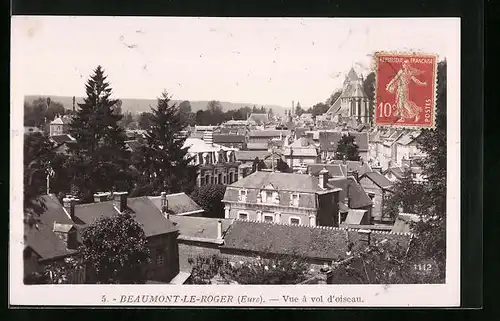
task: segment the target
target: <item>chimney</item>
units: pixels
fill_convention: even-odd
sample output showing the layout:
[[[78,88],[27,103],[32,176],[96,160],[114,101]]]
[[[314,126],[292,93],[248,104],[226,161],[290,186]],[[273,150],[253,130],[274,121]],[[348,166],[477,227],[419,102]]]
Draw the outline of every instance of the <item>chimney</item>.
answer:
[[[217,223],[217,239],[222,239],[222,220],[218,220]]]
[[[203,139],[207,144],[212,145],[213,145],[213,132],[212,130],[208,130],[204,132]]]
[[[369,245],[370,243],[370,239],[371,231],[369,230],[362,229],[358,230],[358,231],[360,239],[360,242],[365,243],[363,244]]]
[[[327,169],[324,167],[319,173],[319,185],[322,189],[326,189],[327,188],[328,180],[329,173]]]
[[[161,211],[164,216],[168,219],[169,219],[168,204],[168,202],[166,196],[166,192],[161,192]]]
[[[72,198],[73,197],[69,198],[67,197],[63,199],[63,206],[66,211],[69,215],[72,221],[74,221],[75,215],[75,203],[76,199]]]
[[[114,193],[113,194],[113,201],[114,205],[119,212],[122,213],[127,207],[127,198],[128,192],[116,192]]]
[[[97,192],[99,193],[94,194],[94,202],[96,203],[108,201],[108,199],[110,195],[110,193],[103,193]]]

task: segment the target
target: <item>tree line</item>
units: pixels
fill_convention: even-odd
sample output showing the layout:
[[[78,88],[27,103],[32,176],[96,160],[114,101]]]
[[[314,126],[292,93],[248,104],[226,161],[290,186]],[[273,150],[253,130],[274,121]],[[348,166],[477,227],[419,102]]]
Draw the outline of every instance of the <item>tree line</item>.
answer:
[[[38,133],[25,136],[24,155],[25,212],[35,214],[43,209],[43,204],[39,203],[38,196],[46,192],[75,195],[83,202],[91,202],[95,193],[103,191],[128,191],[132,196],[155,195],[163,191],[170,193],[193,190],[195,184],[196,168],[190,165],[191,160],[187,155],[187,148],[183,147],[185,139],[180,133],[186,126],[182,119],[179,106],[171,103],[169,95],[164,91],[158,99],[156,107],[151,108],[151,126],[146,130],[145,143],[138,150],[132,151],[127,148],[125,131],[121,123],[124,117],[120,110],[120,104],[117,99],[111,99],[112,92],[103,69],[99,65],[86,83],[86,96],[75,112],[69,125],[68,132],[76,141],[68,143],[66,153],[57,152],[53,144],[45,134]],[[50,184],[46,185],[48,177]]]

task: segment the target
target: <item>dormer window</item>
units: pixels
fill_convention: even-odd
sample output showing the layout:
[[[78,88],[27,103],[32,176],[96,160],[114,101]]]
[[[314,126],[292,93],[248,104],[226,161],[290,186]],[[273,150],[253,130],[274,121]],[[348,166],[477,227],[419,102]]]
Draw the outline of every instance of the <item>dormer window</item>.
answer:
[[[299,206],[299,194],[293,193],[295,194],[291,194],[290,202],[290,206],[297,207]]]
[[[239,202],[246,202],[247,195],[247,191],[245,190],[240,190],[239,193]]]

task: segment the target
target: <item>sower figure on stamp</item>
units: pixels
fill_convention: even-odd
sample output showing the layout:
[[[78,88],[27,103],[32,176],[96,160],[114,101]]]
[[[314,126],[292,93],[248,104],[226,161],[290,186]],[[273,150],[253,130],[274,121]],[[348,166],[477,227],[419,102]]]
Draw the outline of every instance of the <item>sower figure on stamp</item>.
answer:
[[[412,81],[419,85],[424,86],[428,84],[414,77],[423,73],[424,72],[411,66],[408,60],[402,62],[402,67],[398,72],[394,78],[386,85],[386,90],[391,93],[396,93],[396,112],[398,116],[397,122],[407,121],[412,119],[416,122],[419,120],[422,107],[418,106],[415,102],[409,100],[409,83]]]

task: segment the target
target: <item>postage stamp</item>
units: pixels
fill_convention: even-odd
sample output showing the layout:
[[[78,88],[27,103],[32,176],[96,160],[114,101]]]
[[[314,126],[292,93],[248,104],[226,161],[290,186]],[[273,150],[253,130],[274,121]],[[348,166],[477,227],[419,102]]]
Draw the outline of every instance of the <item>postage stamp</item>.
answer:
[[[435,123],[436,101],[435,102],[436,92],[437,56],[432,54],[379,52],[375,54],[376,90],[374,109],[375,124],[383,126],[425,128],[435,128]]]

